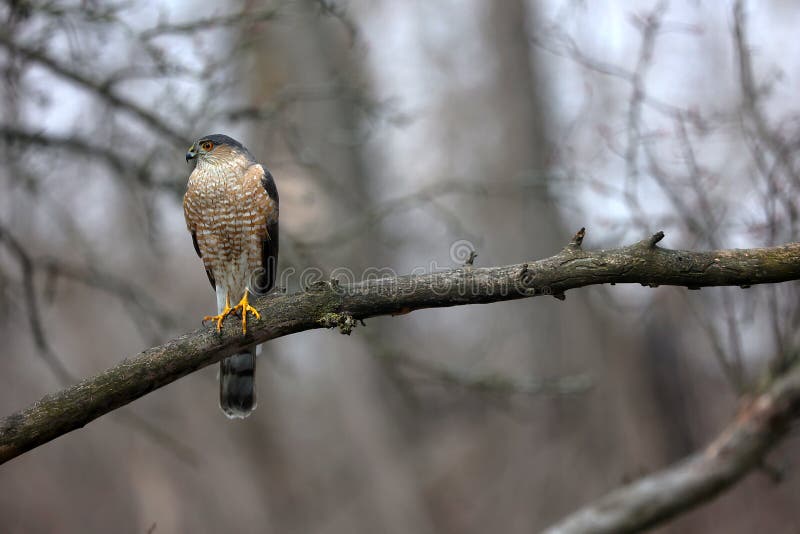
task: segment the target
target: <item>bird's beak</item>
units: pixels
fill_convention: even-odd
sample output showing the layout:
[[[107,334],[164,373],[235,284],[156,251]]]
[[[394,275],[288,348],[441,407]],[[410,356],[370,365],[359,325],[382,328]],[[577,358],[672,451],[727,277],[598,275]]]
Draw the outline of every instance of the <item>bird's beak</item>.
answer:
[[[197,153],[193,144],[192,146],[190,146],[186,153],[186,159],[187,163],[191,160],[196,158],[197,157]]]

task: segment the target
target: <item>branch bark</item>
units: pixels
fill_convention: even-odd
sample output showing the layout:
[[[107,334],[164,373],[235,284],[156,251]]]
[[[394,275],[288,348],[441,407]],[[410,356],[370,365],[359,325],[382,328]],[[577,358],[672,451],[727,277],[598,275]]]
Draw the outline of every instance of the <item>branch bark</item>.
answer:
[[[736,418],[707,448],[662,471],[643,478],[625,487],[618,489],[574,513],[546,530],[545,534],[592,534],[637,532],[653,526],[701,504],[721,493],[744,476],[754,467],[762,463],[766,454],[788,431],[791,420],[800,416],[800,365],[795,365],[762,394],[745,401]]]
[[[522,264],[488,268],[463,267],[429,274],[398,276],[346,284],[320,282],[303,291],[291,294],[272,294],[252,301],[262,314],[261,320],[249,319],[247,335],[241,335],[237,321],[228,321],[220,334],[211,327],[205,327],[148,350],[74,386],[44,397],[33,405],[0,421],[0,464],[75,429],[148,393],[256,343],[315,328],[336,327],[348,334],[359,320],[380,315],[402,314],[419,309],[494,302],[544,295],[562,299],[566,290],[597,284],[638,283],[646,286],[673,285],[695,289],[708,286],[749,286],[754,284],[783,282],[800,279],[800,242],[770,248],[697,252],[664,249],[656,245],[664,237],[661,232],[628,247],[586,252],[582,248],[583,228],[559,254],[542,260]]]

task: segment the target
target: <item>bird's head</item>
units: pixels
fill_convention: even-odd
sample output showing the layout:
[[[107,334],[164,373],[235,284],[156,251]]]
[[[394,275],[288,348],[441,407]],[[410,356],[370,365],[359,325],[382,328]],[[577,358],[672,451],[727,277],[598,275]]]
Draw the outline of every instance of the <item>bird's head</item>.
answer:
[[[243,158],[248,161],[253,161],[253,157],[250,153],[241,143],[230,137],[222,134],[212,134],[200,138],[193,143],[186,152],[186,161],[196,160],[198,163],[203,162],[210,163],[221,160],[227,160],[231,158]]]

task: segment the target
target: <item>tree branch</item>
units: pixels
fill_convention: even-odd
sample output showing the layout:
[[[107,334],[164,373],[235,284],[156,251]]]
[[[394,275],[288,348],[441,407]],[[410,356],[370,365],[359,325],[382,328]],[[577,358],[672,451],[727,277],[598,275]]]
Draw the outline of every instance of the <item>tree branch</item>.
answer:
[[[800,365],[796,364],[789,372],[777,380],[762,394],[745,402],[735,420],[705,449],[662,471],[646,477],[613,492],[574,513],[544,532],[548,534],[589,534],[637,532],[656,525],[704,502],[721,493],[762,462],[766,454],[788,431],[791,420],[800,416]]]
[[[22,45],[4,33],[0,33],[0,45],[10,51],[36,63],[48,69],[52,72],[99,96],[112,105],[132,114],[177,145],[182,146],[189,137],[176,129],[157,115],[135,102],[117,94],[108,84],[91,78],[91,77],[65,65],[57,59],[34,47]]]
[[[656,245],[663,237],[663,232],[627,247],[589,252],[581,250],[583,229],[559,254],[536,262],[489,268],[466,267],[427,274],[370,279],[355,283],[319,282],[303,291],[291,294],[273,294],[253,300],[263,319],[250,321],[247,335],[241,335],[237,321],[228,321],[220,334],[210,327],[202,328],[144,352],[76,385],[45,397],[26,409],[0,421],[0,464],[87,423],[179,378],[231,355],[253,344],[307,330],[324,327],[339,327],[343,333],[349,333],[359,320],[380,315],[400,314],[420,309],[502,301],[542,295],[563,299],[566,290],[595,284],[638,283],[646,286],[675,285],[696,289],[707,286],[747,286],[763,283],[774,283],[800,279],[800,242],[772,248],[699,252],[664,249]]]
[[[258,11],[248,9],[225,16],[216,15],[210,17],[197,19],[186,23],[163,23],[142,32],[139,37],[143,40],[147,40],[159,37],[180,34],[191,34],[197,32],[206,32],[213,28],[223,28],[234,27],[242,25],[253,26],[259,23],[275,19],[280,14],[280,10],[278,6]]]
[[[102,146],[90,143],[76,136],[61,136],[31,131],[6,124],[0,123],[0,138],[6,145],[16,143],[33,147],[69,151],[72,155],[77,154],[103,163],[120,176],[130,176],[139,184],[146,187],[171,191],[175,191],[176,183],[154,181],[147,167],[148,162],[142,163],[126,158],[110,149]]]

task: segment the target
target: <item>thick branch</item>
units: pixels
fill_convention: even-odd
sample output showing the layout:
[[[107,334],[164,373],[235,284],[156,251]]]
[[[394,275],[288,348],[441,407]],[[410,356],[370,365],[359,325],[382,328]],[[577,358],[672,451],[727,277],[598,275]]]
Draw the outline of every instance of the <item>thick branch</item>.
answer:
[[[543,295],[563,298],[566,290],[590,285],[608,283],[638,283],[649,286],[674,285],[691,287],[775,283],[800,279],[800,242],[773,248],[700,252],[669,250],[658,247],[662,233],[625,248],[587,252],[580,248],[582,237],[580,232],[565,249],[550,258],[524,264],[490,268],[467,267],[428,274],[391,277],[348,284],[321,282],[299,293],[273,294],[254,301],[263,319],[248,321],[248,334],[243,337],[234,321],[228,322],[220,335],[209,326],[148,350],[74,386],[45,397],[30,407],[0,421],[0,464],[81,426],[179,378],[237,352],[252,344],[315,328],[338,326],[348,333],[358,320],[380,315],[400,314],[419,309],[501,301]]]
[[[573,514],[545,531],[549,534],[589,534],[637,532],[675,516],[688,509],[699,505],[721,493],[762,462],[765,454],[787,433],[791,419],[800,416],[800,365],[796,365],[788,373],[778,380],[764,393],[746,403],[735,420],[703,451],[695,454],[673,466],[616,490]]]

